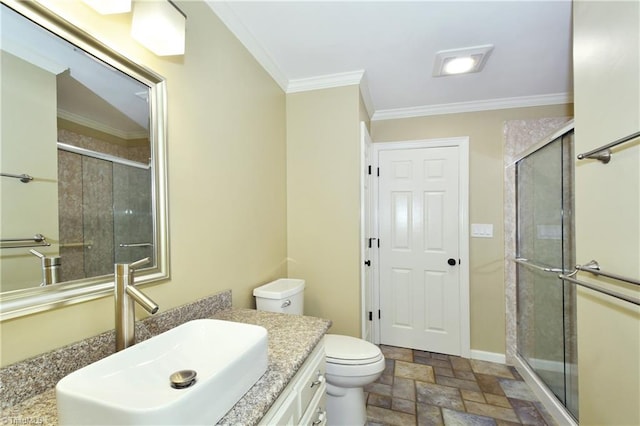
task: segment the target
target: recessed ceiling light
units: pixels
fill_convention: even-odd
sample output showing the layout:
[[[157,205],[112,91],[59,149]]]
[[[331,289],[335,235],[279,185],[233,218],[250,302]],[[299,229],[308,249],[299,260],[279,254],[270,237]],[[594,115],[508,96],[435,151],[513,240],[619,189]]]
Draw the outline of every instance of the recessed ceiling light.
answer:
[[[476,63],[476,59],[468,56],[463,57],[449,58],[444,61],[443,68],[443,72],[446,74],[457,74],[466,73],[472,70]]]
[[[437,52],[434,64],[433,76],[446,76],[478,72],[482,70],[488,56],[493,49],[493,45],[482,45],[473,47],[458,49],[446,50]]]

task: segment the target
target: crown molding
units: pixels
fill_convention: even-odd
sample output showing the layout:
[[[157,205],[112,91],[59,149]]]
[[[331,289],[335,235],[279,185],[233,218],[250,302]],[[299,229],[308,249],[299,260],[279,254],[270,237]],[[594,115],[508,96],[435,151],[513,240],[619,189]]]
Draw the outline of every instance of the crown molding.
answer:
[[[374,111],[373,104],[369,89],[365,71],[362,70],[348,72],[331,74],[302,79],[290,80],[286,92],[288,94],[323,89],[348,86],[351,85],[359,85],[360,93],[368,116],[371,117]]]
[[[369,90],[364,70],[325,75],[316,77],[297,79],[289,79],[275,61],[262,47],[253,35],[241,21],[226,1],[206,0],[207,4],[224,24],[274,80],[285,93],[292,93],[358,84],[366,109],[372,121],[418,117],[436,115],[538,106],[573,103],[573,93],[561,93],[544,95],[494,99],[479,101],[465,102],[383,110],[375,110]]]
[[[36,50],[30,47],[26,44],[18,40],[11,38],[12,34],[7,37],[3,34],[1,49],[52,74],[58,75],[67,70],[67,66],[42,55]]]
[[[289,80],[274,60],[262,47],[257,41],[253,35],[240,20],[227,2],[207,0],[206,3],[214,12],[223,23],[235,36],[256,60],[274,80],[282,90],[286,92],[289,84]]]
[[[506,109],[573,103],[573,93],[558,93],[552,94],[520,97],[491,99],[487,100],[433,105],[428,105],[416,107],[380,110],[375,111],[371,119],[373,121],[419,117],[436,115]]]
[[[148,138],[150,134],[146,131],[132,132],[123,131],[77,114],[58,108],[57,113],[58,117],[82,126],[118,137],[118,138],[126,140]]]
[[[297,79],[290,79],[287,88],[286,93],[294,93],[322,89],[346,86],[351,85],[359,85],[363,79],[364,73],[364,69],[355,71],[323,75],[314,77]]]
[[[305,91],[338,87],[356,84],[360,84],[360,90],[367,113],[371,117],[374,111],[373,104],[363,70],[341,73],[301,79],[289,79],[273,59],[262,47],[253,35],[241,21],[227,2],[207,0],[207,4],[224,24],[274,80],[285,93],[293,93]]]

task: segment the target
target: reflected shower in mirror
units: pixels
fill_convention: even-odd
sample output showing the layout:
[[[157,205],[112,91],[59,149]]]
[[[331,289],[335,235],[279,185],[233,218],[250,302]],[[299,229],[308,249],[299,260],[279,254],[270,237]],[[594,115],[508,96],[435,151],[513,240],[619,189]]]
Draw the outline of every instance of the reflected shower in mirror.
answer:
[[[154,258],[153,243],[153,223],[151,197],[151,178],[149,164],[124,159],[120,156],[112,156],[86,149],[79,149],[74,145],[58,142],[58,166],[59,176],[58,187],[60,235],[60,255],[64,260],[60,268],[62,281],[69,281],[113,273],[113,263],[128,263],[147,257]],[[64,130],[59,135],[59,140],[69,140],[78,134]],[[148,157],[148,143],[139,151]]]
[[[168,277],[167,246],[164,105],[165,84],[163,79],[114,52],[36,3],[3,0],[1,12],[1,150],[1,215],[0,285],[2,318],[13,317],[12,311],[29,312],[43,310],[40,298],[53,299],[51,306],[70,303],[104,293],[113,277],[113,263],[129,263],[144,257],[152,258],[150,266],[139,272],[137,282],[145,282]],[[56,283],[42,288],[45,258],[58,259]],[[31,248],[36,249],[44,258],[34,257]],[[11,178],[27,174],[32,180]],[[29,236],[43,235],[41,242]],[[73,288],[74,297],[64,290]]]

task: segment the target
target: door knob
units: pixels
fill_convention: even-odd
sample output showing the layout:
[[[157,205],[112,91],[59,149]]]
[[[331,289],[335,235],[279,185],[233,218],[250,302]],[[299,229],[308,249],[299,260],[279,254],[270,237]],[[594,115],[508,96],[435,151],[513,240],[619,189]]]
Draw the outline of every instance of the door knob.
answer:
[[[455,259],[451,258],[449,258],[447,262],[450,266],[455,266],[457,263]]]
[[[369,260],[367,260],[363,263],[367,266],[371,266],[371,261]]]

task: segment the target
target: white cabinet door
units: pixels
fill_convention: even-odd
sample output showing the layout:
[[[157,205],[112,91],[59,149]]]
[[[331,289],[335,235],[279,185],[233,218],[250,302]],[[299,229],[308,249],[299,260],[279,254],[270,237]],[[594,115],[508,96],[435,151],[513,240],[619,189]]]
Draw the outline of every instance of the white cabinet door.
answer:
[[[285,399],[282,404],[273,415],[266,423],[261,422],[261,424],[273,426],[273,425],[282,426],[298,426],[299,412],[297,399],[298,395],[294,393],[290,393]]]
[[[324,399],[326,387],[326,382],[324,378],[325,364],[325,354],[323,341],[321,341],[312,352],[260,422],[259,425],[296,426],[302,425],[301,420],[309,421],[311,425],[320,425],[324,417],[317,415],[319,408],[324,413]]]

